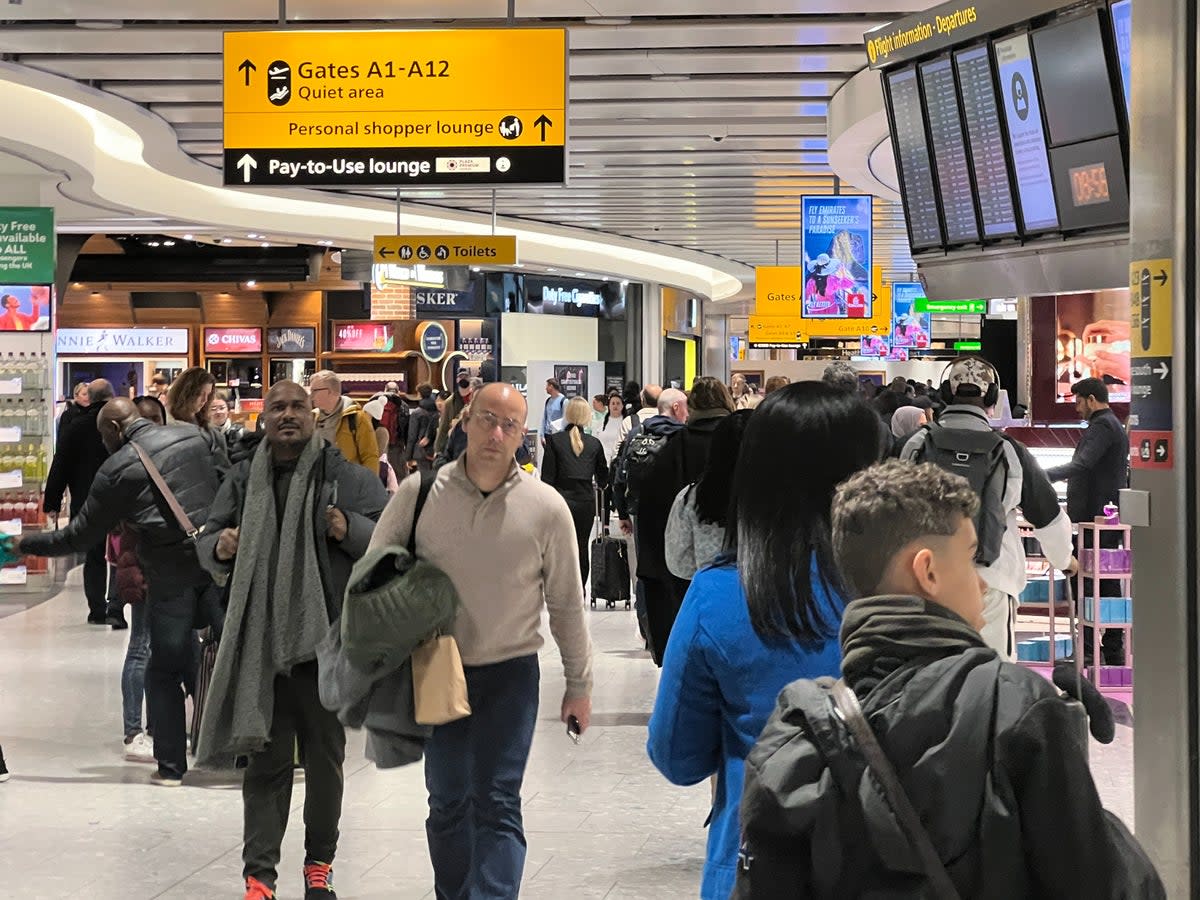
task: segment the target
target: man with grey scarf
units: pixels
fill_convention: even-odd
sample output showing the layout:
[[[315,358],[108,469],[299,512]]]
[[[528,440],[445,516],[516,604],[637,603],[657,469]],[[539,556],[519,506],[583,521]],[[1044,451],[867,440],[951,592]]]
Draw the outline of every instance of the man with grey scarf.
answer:
[[[316,648],[338,617],[353,562],[364,553],[388,497],[376,475],[346,459],[315,432],[311,401],[302,386],[286,380],[273,386],[264,401],[264,438],[255,451],[229,474],[218,495],[199,542],[199,559],[219,583],[228,585],[229,608],[201,727],[198,764],[225,768],[249,758],[243,784],[246,900],[272,900],[291,799],[295,751],[298,740],[306,777],[304,874],[307,900],[334,899],[331,866],[336,849],[342,800],[345,733],[335,714],[324,709],[319,701]]]

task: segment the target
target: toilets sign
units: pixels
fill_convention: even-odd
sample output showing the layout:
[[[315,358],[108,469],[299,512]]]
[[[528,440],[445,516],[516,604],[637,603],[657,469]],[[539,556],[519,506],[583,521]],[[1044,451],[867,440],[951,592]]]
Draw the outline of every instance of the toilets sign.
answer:
[[[55,279],[55,248],[54,209],[50,207],[0,207],[0,284],[27,285],[53,284]]]
[[[560,184],[566,179],[566,29],[393,30],[225,32],[223,66],[224,176],[226,185],[289,185],[298,186]]]

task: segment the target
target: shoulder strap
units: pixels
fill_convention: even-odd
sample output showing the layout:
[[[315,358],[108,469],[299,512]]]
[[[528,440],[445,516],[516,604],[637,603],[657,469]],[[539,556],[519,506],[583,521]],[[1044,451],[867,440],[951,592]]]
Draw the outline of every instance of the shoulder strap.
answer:
[[[419,474],[420,484],[413,517],[408,544],[408,551],[411,556],[416,557],[416,531],[418,522],[434,482],[437,476],[436,472],[429,470],[421,470]]]
[[[167,504],[178,525],[182,529],[189,539],[195,542],[198,532],[173,493],[166,483],[157,467],[152,461],[147,453],[133,440],[127,441],[134,449],[144,466],[151,480],[158,490]]]
[[[847,726],[884,793],[890,806],[918,857],[935,897],[939,900],[960,900],[960,896],[888,759],[863,714],[856,695],[842,679],[833,684],[831,695],[835,708]]]
[[[349,417],[349,424],[352,440],[357,441],[358,416],[357,411]]]

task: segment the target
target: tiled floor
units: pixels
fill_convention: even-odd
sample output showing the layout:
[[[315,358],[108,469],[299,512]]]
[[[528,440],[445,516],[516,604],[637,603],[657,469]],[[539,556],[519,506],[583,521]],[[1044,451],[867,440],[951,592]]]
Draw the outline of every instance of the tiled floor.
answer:
[[[0,738],[14,779],[0,787],[0,859],[5,863],[4,895],[22,900],[82,896],[97,900],[205,900],[240,897],[241,802],[237,784],[202,775],[179,791],[148,786],[149,766],[124,763],[120,755],[120,669],[127,635],[83,626],[85,607],[77,586],[45,603],[0,620]],[[595,724],[579,747],[571,745],[555,715],[561,696],[561,671],[553,648],[544,651],[542,711],[526,783],[525,812],[530,848],[523,897],[537,900],[686,898],[696,896],[703,855],[709,788],[675,789],[658,776],[644,756],[645,728],[657,680],[656,669],[635,647],[633,615],[622,610],[590,613],[597,650]],[[425,798],[420,767],[380,773],[363,761],[360,738],[355,737],[349,753],[341,844],[336,868],[339,897],[408,900],[433,896],[423,830]],[[1131,731],[1120,726],[1116,745],[1093,749],[1093,763],[1106,804],[1128,820],[1131,814]],[[300,898],[302,781],[294,794],[293,827],[285,844],[280,896],[289,900]]]

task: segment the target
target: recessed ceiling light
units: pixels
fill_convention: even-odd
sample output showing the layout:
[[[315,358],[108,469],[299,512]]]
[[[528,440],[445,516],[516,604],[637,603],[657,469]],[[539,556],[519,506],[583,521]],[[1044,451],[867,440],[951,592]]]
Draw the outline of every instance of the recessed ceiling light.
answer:
[[[147,245],[151,247],[158,247],[160,246],[160,242],[156,241],[149,241],[148,240]]]
[[[256,239],[262,236],[257,233],[248,233],[246,238],[252,239]]]
[[[480,267],[476,266],[472,266],[470,267],[472,272],[477,272],[481,271]]]
[[[183,235],[183,239],[188,240],[194,240],[194,235],[189,233]]]
[[[546,271],[552,273],[558,272],[556,268],[547,268]]]
[[[232,243],[232,239],[227,237],[221,239],[221,243],[224,244],[230,244]]]
[[[631,17],[609,16],[600,16],[598,17],[585,18],[585,23],[590,25],[599,26],[625,26],[631,23]]]
[[[333,245],[333,240],[321,240],[317,242],[320,245],[328,247]]]
[[[166,247],[172,247],[176,245],[176,241],[167,239],[169,240],[162,241],[162,245]]]
[[[257,282],[253,279],[245,282],[246,288],[252,288],[256,286]]]
[[[269,242],[262,242],[260,246],[263,248],[267,248],[271,246]]]

